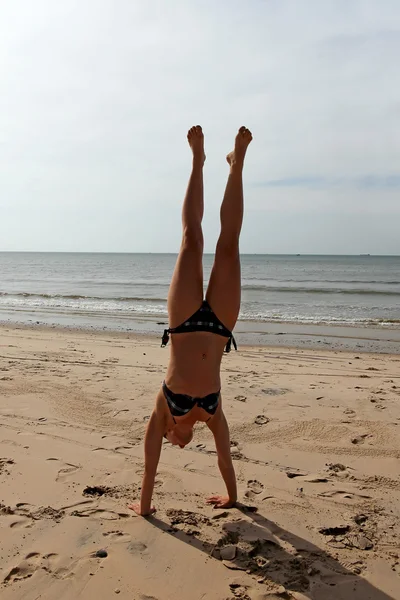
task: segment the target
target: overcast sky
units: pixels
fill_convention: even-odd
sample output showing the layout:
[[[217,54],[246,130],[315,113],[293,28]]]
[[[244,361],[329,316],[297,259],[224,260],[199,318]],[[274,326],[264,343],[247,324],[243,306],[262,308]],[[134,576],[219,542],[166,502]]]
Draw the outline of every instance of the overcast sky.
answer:
[[[290,253],[359,253],[400,254],[400,2],[396,0],[170,0],[63,0],[5,0],[0,3],[0,250],[161,252],[178,250],[180,238],[180,210],[191,161],[185,134],[190,125],[202,124],[205,134],[207,159],[205,171],[206,212],[204,222],[206,251],[213,251],[219,228],[219,207],[228,170],[225,160],[238,127],[244,123],[254,132],[245,170],[246,209],[241,248],[243,252]]]

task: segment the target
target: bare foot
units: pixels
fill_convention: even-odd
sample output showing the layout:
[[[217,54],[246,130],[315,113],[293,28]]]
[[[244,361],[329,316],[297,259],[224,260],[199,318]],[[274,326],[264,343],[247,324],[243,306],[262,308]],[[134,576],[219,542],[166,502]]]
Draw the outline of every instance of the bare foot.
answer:
[[[243,166],[245,156],[248,146],[252,140],[252,134],[246,127],[242,126],[239,130],[237,135],[235,139],[235,146],[233,151],[228,154],[226,158],[228,163],[231,167],[235,166],[241,169]]]
[[[198,125],[193,127],[189,130],[187,135],[188,141],[193,153],[193,162],[202,166],[203,166],[206,158],[204,151],[204,135],[201,126]]]
[[[149,510],[145,511],[144,512],[141,508],[140,503],[138,503],[134,504],[128,505],[128,508],[132,510],[139,516],[143,516],[145,517],[150,516],[156,512],[156,508],[152,505]]]

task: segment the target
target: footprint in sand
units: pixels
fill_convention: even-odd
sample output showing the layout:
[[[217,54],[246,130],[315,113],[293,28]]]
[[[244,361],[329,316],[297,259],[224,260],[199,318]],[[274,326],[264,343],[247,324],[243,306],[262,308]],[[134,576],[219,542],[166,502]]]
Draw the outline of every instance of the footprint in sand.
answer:
[[[358,501],[361,499],[369,499],[372,497],[368,495],[364,495],[343,490],[336,490],[334,491],[328,491],[319,493],[318,496],[324,498],[330,498],[336,500],[351,500]]]
[[[42,556],[39,552],[31,552],[25,556],[23,561],[18,565],[11,569],[3,580],[4,584],[14,583],[31,577],[34,573],[40,569],[43,569],[49,572],[52,572],[55,565],[58,560],[58,555],[54,553],[50,553]]]
[[[259,494],[263,491],[264,487],[262,483],[257,480],[250,480],[247,482],[248,490],[254,493],[255,494]]]
[[[132,515],[125,513],[115,512],[115,511],[96,508],[85,508],[87,509],[76,510],[72,511],[69,515],[82,518],[93,518],[97,519],[114,521],[123,518],[128,518]]]
[[[255,424],[262,425],[266,424],[271,421],[270,420],[269,418],[263,415],[259,415],[255,418],[254,422]]]
[[[235,397],[235,400],[242,402],[246,402],[247,397],[242,395],[239,395]]]
[[[44,570],[57,573],[56,567],[57,567],[59,560],[59,555],[56,553],[48,553],[42,557],[41,564],[41,566]]]
[[[114,531],[105,532],[104,531],[103,536],[113,542],[117,542],[126,543],[131,541],[131,537],[130,535],[119,530],[112,530]]]
[[[262,389],[262,392],[267,395],[271,396],[275,396],[284,395],[290,391],[289,389],[283,388],[264,388],[266,389]]]
[[[31,552],[25,556],[25,560],[31,560],[36,559],[34,560],[39,560],[41,556],[40,553],[35,552]]]
[[[242,448],[241,444],[235,440],[231,440],[230,443],[230,449],[232,458],[240,459],[243,456],[241,452]]]
[[[286,475],[289,479],[293,479],[299,477],[306,477],[308,473],[300,472],[301,471],[286,470]]]
[[[130,553],[133,554],[140,554],[146,551],[148,547],[144,543],[136,541],[137,542],[132,542],[128,544],[127,548]]]
[[[31,577],[37,569],[35,565],[27,561],[23,561],[17,566],[12,568],[3,580],[3,584],[14,583]]]
[[[349,416],[355,416],[356,414],[357,413],[353,410],[349,408],[348,408],[344,410],[343,413]]]
[[[0,505],[0,514],[15,515],[16,519],[10,525],[11,528],[30,527],[33,523],[35,521],[46,519],[51,519],[58,522],[63,518],[65,514],[63,509],[56,509],[49,506],[35,508],[28,504],[24,503],[18,503],[14,509]]]
[[[23,445],[18,443],[13,440],[5,439],[4,439],[0,441],[1,444],[5,444],[16,447],[23,447]]]
[[[63,482],[68,480],[72,474],[73,474],[82,469],[82,467],[77,465],[74,465],[69,463],[65,463],[63,467],[59,470],[56,478],[56,482]]]
[[[366,438],[370,437],[369,434],[361,434],[361,435],[354,437],[351,439],[351,443],[356,445],[363,444]]]
[[[15,529],[28,528],[32,527],[34,521],[31,519],[26,517],[22,517],[15,521],[14,521],[10,524],[10,528]]]
[[[200,444],[196,444],[196,448],[198,451],[202,451],[206,449],[206,445],[202,443],[198,443]]]
[[[326,483],[329,481],[328,478],[317,474],[313,475],[310,475],[306,478],[304,480],[305,482],[312,483]]]
[[[244,493],[244,497],[250,500],[254,500],[256,496],[262,492],[262,489],[259,488],[257,484],[260,482],[254,481],[253,482],[249,482],[248,488]]]
[[[326,467],[329,472],[335,475],[337,475],[340,473],[344,473],[348,471],[348,467],[340,463],[327,463]]]
[[[29,509],[32,505],[28,503],[21,502],[16,504],[16,508],[20,510],[25,510],[25,511]]]
[[[243,458],[243,454],[240,451],[239,446],[231,446],[230,450],[232,459],[235,460],[239,460]]]
[[[58,579],[64,580],[73,576],[74,574],[73,569],[81,559],[75,559],[71,562],[67,560],[60,563],[60,556],[55,553],[49,553],[51,554],[44,555],[42,559],[41,566],[42,569],[52,574],[52,576]]]

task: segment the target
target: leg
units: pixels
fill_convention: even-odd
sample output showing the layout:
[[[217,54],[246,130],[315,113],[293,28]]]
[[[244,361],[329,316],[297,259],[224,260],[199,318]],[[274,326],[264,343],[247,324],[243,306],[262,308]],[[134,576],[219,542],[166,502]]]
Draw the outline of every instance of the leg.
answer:
[[[203,237],[201,224],[203,216],[203,167],[205,158],[204,151],[204,138],[201,126],[190,128],[188,135],[188,140],[193,153],[193,165],[183,206],[182,217],[183,236],[180,251],[172,278],[168,296],[168,303],[169,323],[171,327],[176,327],[193,314],[200,306],[203,300],[203,273],[202,269]]]
[[[248,129],[241,127],[235,140],[235,149],[226,157],[230,167],[230,171],[220,213],[221,223],[221,232],[217,244],[214,263],[211,274],[206,297],[211,307],[218,317],[226,327],[232,330],[239,315],[241,291],[239,241],[243,217],[243,189],[242,174],[245,154],[248,146],[252,139],[252,135]]]

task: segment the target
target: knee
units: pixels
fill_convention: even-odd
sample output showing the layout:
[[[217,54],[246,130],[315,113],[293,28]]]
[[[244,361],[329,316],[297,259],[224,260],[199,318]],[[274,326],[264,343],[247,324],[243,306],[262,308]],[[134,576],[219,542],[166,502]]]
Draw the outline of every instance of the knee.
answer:
[[[203,253],[203,236],[201,228],[190,228],[186,227],[183,232],[182,247],[186,250],[194,252]]]
[[[225,240],[220,238],[217,244],[216,250],[216,254],[226,259],[233,260],[239,257],[239,244],[238,240],[234,239]]]

